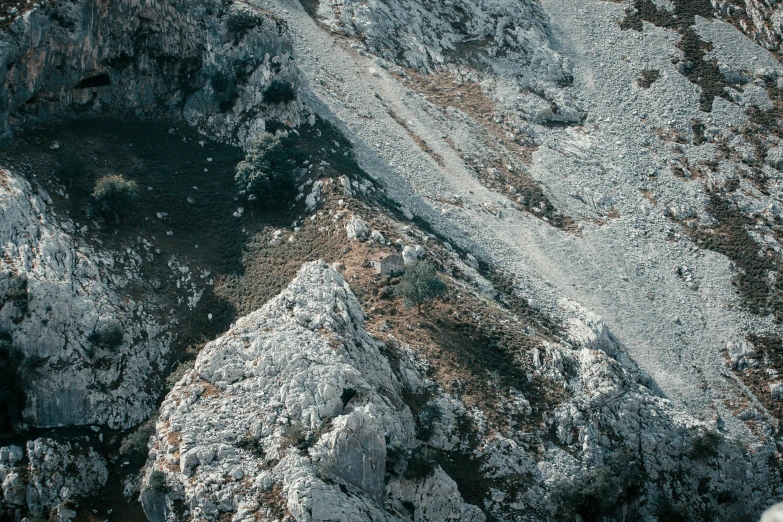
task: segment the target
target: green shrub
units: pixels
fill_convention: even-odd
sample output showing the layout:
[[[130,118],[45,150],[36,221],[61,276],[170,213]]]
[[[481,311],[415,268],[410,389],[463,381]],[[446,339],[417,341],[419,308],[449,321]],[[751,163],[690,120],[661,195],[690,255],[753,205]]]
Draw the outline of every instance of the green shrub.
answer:
[[[264,102],[273,104],[282,103],[288,103],[296,99],[297,93],[293,85],[289,82],[274,80],[266,89],[264,92],[263,97]]]
[[[442,409],[436,404],[430,403],[423,407],[418,416],[418,423],[416,433],[418,439],[427,442],[432,436],[435,423],[442,418]]]
[[[568,482],[559,484],[553,497],[556,510],[557,520],[575,520],[577,515],[585,522],[601,522],[606,519],[614,520],[621,511],[624,504],[631,504],[640,494],[643,478],[643,471],[640,463],[630,451],[624,449],[619,451],[609,460],[608,464],[599,466],[584,474],[581,480]]]
[[[87,338],[92,342],[110,349],[114,349],[122,345],[124,333],[121,324],[115,320],[111,320],[98,329],[97,329]]]
[[[104,214],[110,214],[114,215],[116,221],[119,221],[119,215],[129,210],[137,194],[137,186],[135,182],[130,180],[125,180],[122,175],[110,175],[100,178],[96,183],[92,193],[93,211]]]
[[[245,197],[250,201],[256,201],[263,206],[274,207],[285,204],[292,198],[295,191],[295,181],[292,173],[287,169],[285,164],[287,159],[284,147],[279,138],[265,132],[248,149],[245,159],[237,165],[235,179],[239,194]]]
[[[418,480],[426,478],[431,475],[435,471],[437,464],[434,459],[435,451],[427,446],[422,445],[414,449],[410,454],[410,459],[408,460],[407,467],[404,473],[404,477],[410,479]]]
[[[26,278],[22,277],[13,277],[10,281],[9,286],[5,294],[5,301],[14,303],[18,309],[24,313],[28,310],[28,283]]]
[[[688,451],[688,455],[695,460],[705,460],[709,458],[716,457],[718,454],[718,447],[721,440],[720,435],[712,431],[706,430],[705,431],[697,432],[693,435]]]
[[[122,441],[119,450],[120,455],[125,456],[129,456],[146,453],[149,440],[155,431],[155,426],[157,419],[157,413],[151,416],[148,420],[139,425],[136,429],[125,436]]]
[[[149,478],[148,489],[160,493],[164,493],[168,492],[168,485],[166,481],[166,476],[162,471],[156,470],[151,473]]]
[[[416,306],[419,313],[421,313],[421,305],[426,302],[443,296],[446,292],[446,285],[437,275],[435,267],[430,263],[426,261],[420,261],[409,267],[406,272],[401,281],[395,288],[395,294],[402,297],[404,306],[408,308]]]

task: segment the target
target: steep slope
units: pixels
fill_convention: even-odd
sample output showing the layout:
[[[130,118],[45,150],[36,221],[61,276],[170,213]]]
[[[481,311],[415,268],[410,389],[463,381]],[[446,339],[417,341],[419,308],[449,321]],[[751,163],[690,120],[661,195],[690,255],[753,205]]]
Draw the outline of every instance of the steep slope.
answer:
[[[288,288],[257,311],[237,321],[225,335],[209,344],[199,355],[194,369],[182,378],[163,403],[141,498],[150,521],[163,521],[172,512],[180,520],[371,520],[538,520],[596,512],[613,517],[622,512],[648,521],[664,515],[672,494],[688,519],[735,520],[747,516],[780,480],[766,468],[771,449],[756,445],[750,453],[735,441],[725,440],[648,388],[653,385],[630,360],[599,318],[572,303],[563,303],[568,319],[568,340],[539,343],[529,370],[544,382],[564,387],[568,398],[544,414],[539,428],[502,431],[485,417],[491,411],[467,408],[463,401],[428,378],[428,362],[405,345],[382,344],[368,334],[360,304],[340,273],[323,262],[306,264]],[[519,390],[511,390],[516,404],[495,407],[518,419],[532,416],[531,404]],[[606,466],[574,483],[583,462],[600,461]],[[464,494],[480,506],[465,504]]]

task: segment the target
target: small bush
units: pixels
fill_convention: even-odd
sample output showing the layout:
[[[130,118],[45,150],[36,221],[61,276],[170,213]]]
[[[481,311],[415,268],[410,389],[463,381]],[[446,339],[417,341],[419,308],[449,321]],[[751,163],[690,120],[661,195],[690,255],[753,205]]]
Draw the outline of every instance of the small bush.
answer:
[[[125,180],[123,176],[119,175],[109,175],[101,178],[97,181],[91,195],[93,203],[92,211],[104,214],[113,214],[116,221],[119,221],[119,215],[129,210],[137,194],[137,186],[135,182],[130,180]]]
[[[264,102],[272,104],[283,103],[288,103],[296,99],[297,93],[293,85],[288,82],[277,80],[273,80],[264,92],[263,97]]]
[[[158,470],[154,470],[150,475],[149,479],[148,488],[156,492],[160,493],[164,493],[168,492],[168,485],[166,481],[166,475],[162,472]]]
[[[93,332],[88,338],[92,342],[108,349],[114,349],[122,345],[124,333],[121,325],[117,320],[112,320]]]
[[[248,434],[237,442],[237,448],[243,449],[249,451],[255,456],[259,458],[265,458],[265,452],[259,440],[249,434]]]
[[[154,434],[157,418],[157,414],[153,414],[149,419],[140,425],[133,431],[124,437],[121,443],[119,450],[120,455],[125,456],[139,455],[147,453],[147,445],[151,436]]]
[[[418,480],[426,478],[434,473],[437,465],[434,459],[434,450],[426,446],[419,446],[411,452],[407,467],[404,473],[404,477],[409,479]]]
[[[307,440],[307,435],[306,431],[302,425],[298,423],[294,423],[286,427],[282,435],[282,448],[294,447],[300,449],[306,448]]]
[[[432,437],[434,426],[442,417],[442,410],[437,404],[431,403],[423,407],[418,416],[418,424],[416,432],[418,438],[423,441],[428,441]]]
[[[720,435],[712,431],[703,431],[695,434],[692,439],[688,451],[688,455],[695,460],[704,460],[718,456],[718,447],[721,440]]]
[[[13,302],[16,307],[23,313],[26,313],[28,306],[28,283],[26,278],[22,277],[15,277],[10,280],[10,283],[5,295],[5,302]]]
[[[400,283],[395,288],[395,294],[402,297],[404,306],[408,308],[416,306],[419,313],[421,313],[421,305],[426,302],[443,296],[446,292],[446,285],[437,275],[435,267],[430,263],[426,261],[420,261],[408,268]]]
[[[287,159],[285,150],[279,138],[270,134],[264,133],[259,138],[248,150],[245,159],[237,165],[235,179],[239,194],[245,197],[250,201],[256,201],[263,206],[272,207],[283,205],[290,201],[295,191],[295,182],[292,172],[288,171],[285,164]]]

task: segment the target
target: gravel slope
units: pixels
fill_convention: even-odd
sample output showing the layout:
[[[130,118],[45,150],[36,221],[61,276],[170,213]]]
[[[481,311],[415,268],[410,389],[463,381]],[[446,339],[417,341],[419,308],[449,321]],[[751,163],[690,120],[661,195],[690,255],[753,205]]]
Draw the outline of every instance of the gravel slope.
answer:
[[[440,112],[378,65],[378,60],[321,29],[294,1],[265,5],[286,19],[295,35],[296,56],[308,84],[309,103],[323,114],[330,114],[354,140],[362,167],[386,183],[395,197],[447,235],[514,274],[521,288],[539,305],[556,311],[558,298],[572,298],[599,313],[643,369],[651,374],[664,394],[698,418],[724,425],[732,434],[753,437],[726,409],[723,400],[746,391],[727,370],[722,354],[726,341],[741,339],[751,323],[762,321],[738,311],[728,259],[710,252],[699,251],[685,238],[670,242],[673,224],[662,214],[663,202],[698,204],[701,191],[673,178],[666,167],[667,152],[660,147],[651,125],[685,125],[700,114],[696,87],[676,72],[668,58],[679,36],[674,32],[648,26],[644,33],[620,30],[615,20],[622,17],[622,7],[612,3],[545,0],[542,5],[552,21],[553,45],[574,63],[575,84],[570,89],[589,116],[583,128],[535,128],[541,145],[534,155],[530,173],[542,182],[556,205],[572,215],[585,217],[579,235],[564,233],[527,213],[516,211],[505,196],[484,188],[444,137],[468,148],[478,131],[474,121],[453,110]],[[585,188],[609,198],[620,217],[596,225],[596,212],[572,196]],[[418,148],[406,129],[386,113],[388,106],[443,159],[443,167]],[[663,78],[645,92],[634,83],[641,69],[660,68]],[[693,291],[675,272],[679,266],[689,266],[700,287]],[[712,120],[737,117],[717,101]],[[640,193],[642,188],[653,188],[659,202],[654,206]],[[456,194],[462,196],[462,207],[438,204]],[[651,171],[659,174],[654,188],[646,178]],[[669,100],[679,100],[676,109],[670,108]],[[487,208],[501,209],[501,214],[486,212]]]

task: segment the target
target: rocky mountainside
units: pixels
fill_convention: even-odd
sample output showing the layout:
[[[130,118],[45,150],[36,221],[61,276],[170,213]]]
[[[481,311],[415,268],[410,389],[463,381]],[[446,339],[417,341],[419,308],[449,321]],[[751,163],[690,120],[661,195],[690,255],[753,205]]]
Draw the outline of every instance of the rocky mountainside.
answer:
[[[276,520],[488,520],[757,520],[765,508],[783,500],[783,331],[783,64],[783,7],[776,1],[656,0],[384,0],[157,0],[2,2],[0,6],[0,244],[0,369],[0,520]],[[274,166],[296,186],[290,202],[243,199],[234,184],[236,164],[264,131],[277,135],[285,157]],[[392,253],[409,269],[423,259],[436,271],[445,288],[442,297],[406,309],[399,290],[406,280],[373,269]],[[120,173],[139,188],[130,210],[110,216],[95,210],[96,181]]]

